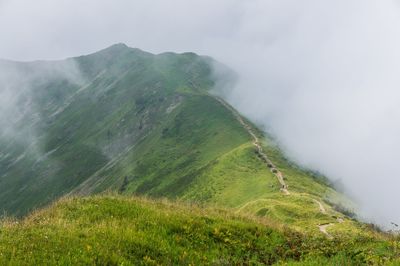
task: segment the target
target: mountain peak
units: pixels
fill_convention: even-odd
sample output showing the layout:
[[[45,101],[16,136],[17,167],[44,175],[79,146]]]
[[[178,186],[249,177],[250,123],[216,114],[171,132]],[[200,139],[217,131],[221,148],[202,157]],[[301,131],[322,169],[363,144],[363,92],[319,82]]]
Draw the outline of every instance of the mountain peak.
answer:
[[[133,52],[137,54],[146,54],[151,55],[150,53],[143,51],[137,48],[132,48],[123,43],[116,43],[118,44],[114,44],[108,47],[91,54],[88,55],[90,56],[94,55],[97,56],[101,56],[112,57],[120,55],[124,55],[124,54]]]
[[[127,49],[131,48],[129,47],[124,43],[118,43],[114,44],[107,48],[105,49]]]
[[[128,47],[126,44],[122,43],[118,43],[110,46],[95,53],[95,54],[100,53],[115,53],[127,51],[133,49],[133,48]]]

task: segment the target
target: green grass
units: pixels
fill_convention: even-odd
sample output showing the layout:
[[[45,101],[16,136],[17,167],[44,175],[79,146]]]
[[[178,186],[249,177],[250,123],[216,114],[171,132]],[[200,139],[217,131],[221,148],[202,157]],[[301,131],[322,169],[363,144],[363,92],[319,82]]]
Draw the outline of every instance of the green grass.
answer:
[[[243,204],[260,198],[265,195],[276,196],[280,194],[278,181],[272,173],[268,171],[255,155],[253,145],[248,142],[223,155],[206,169],[199,177],[182,198],[186,200],[200,201],[222,206],[233,207],[237,207]]]
[[[156,201],[142,198],[130,198],[113,195],[84,198],[64,199],[43,210],[38,211],[19,221],[3,221],[0,230],[0,264],[13,265],[147,265],[187,265],[244,264],[315,265],[322,262],[326,265],[336,265],[340,262],[345,263],[339,265],[358,265],[362,263],[395,262],[399,255],[395,249],[398,242],[389,239],[353,238],[351,242],[345,240],[331,241],[324,238],[311,237],[292,231],[266,219],[235,214],[232,210],[217,208],[201,208],[196,205],[160,200]]]
[[[39,86],[40,92],[37,96],[37,104],[41,117],[37,131],[39,135],[38,152],[30,151],[20,161],[15,160],[29,148],[0,139],[1,150],[10,156],[0,158],[1,171],[0,186],[0,205],[3,210],[13,215],[22,215],[63,195],[71,192],[86,195],[108,191],[121,191],[127,195],[136,194],[185,200],[223,207],[235,208],[238,212],[262,215],[297,228],[315,230],[316,224],[332,221],[330,215],[321,215],[313,199],[319,200],[341,198],[334,190],[305,171],[285,159],[272,140],[265,136],[254,126],[254,131],[265,141],[264,146],[267,154],[287,178],[291,195],[287,198],[280,193],[277,179],[256,156],[251,138],[231,112],[206,92],[213,86],[210,60],[191,53],[154,55],[120,45],[116,45],[100,52],[75,59],[84,77],[82,84],[71,84],[64,80],[56,80]],[[330,203],[326,206],[332,216],[341,215],[332,210]],[[58,109],[57,115],[51,115]]]
[[[112,187],[116,190],[126,176],[129,180],[126,193],[143,193],[155,196],[179,197],[190,184],[199,178],[199,174],[203,172],[219,157],[240,145],[248,141],[247,134],[243,128],[236,123],[230,112],[210,97],[205,95],[181,95],[181,101],[163,122],[159,124],[141,141],[111,167],[103,170],[98,175],[103,177],[101,181],[88,188],[97,191],[102,191]]]
[[[31,91],[21,97],[21,101],[32,94],[32,108],[16,125],[18,135],[6,138],[0,133],[0,149],[3,156],[0,156],[0,211],[15,215],[24,215],[33,209],[46,204],[78,187],[92,177],[97,180],[96,173],[113,162],[117,158],[123,157],[127,148],[135,146],[160,126],[166,120],[171,118],[168,108],[182,101],[182,94],[195,92],[194,85],[207,88],[212,85],[210,59],[191,54],[170,54],[155,55],[121,45],[117,45],[87,56],[56,62],[13,63],[16,72],[20,71],[23,77],[28,79],[32,73]],[[64,63],[74,61],[81,71],[82,80],[77,83],[56,75],[47,79],[41,79],[41,72],[47,73],[55,67],[61,67]],[[109,182],[115,181],[114,176]],[[185,93],[180,92],[185,87]]]
[[[325,263],[340,264],[363,261],[381,262],[394,256],[393,248],[397,244],[369,227],[339,212],[337,206],[353,209],[349,200],[331,187],[325,178],[300,167],[287,159],[273,140],[249,121],[244,119],[263,142],[264,151],[277,168],[282,172],[289,187],[290,195],[283,195],[276,177],[256,154],[252,138],[230,110],[208,93],[214,83],[209,59],[191,53],[155,55],[118,45],[91,55],[74,59],[81,68],[84,79],[78,84],[56,79],[45,84],[39,83],[34,105],[41,118],[37,124],[33,123],[35,114],[29,114],[20,121],[19,138],[34,128],[36,140],[0,139],[0,208],[7,214],[22,216],[67,194],[84,196],[117,191],[128,197],[133,195],[174,200],[186,203],[174,204],[115,197],[96,197],[61,201],[54,206],[30,216],[18,224],[5,222],[0,235],[0,244],[8,261],[19,264],[23,252],[34,252],[26,257],[41,263],[48,262],[94,264],[96,257],[101,262],[117,263],[140,262],[148,255],[147,263],[157,260],[163,264],[185,263],[186,255],[189,262],[223,264],[225,258],[231,263],[283,261],[294,264],[303,259],[312,265]],[[213,235],[213,226],[228,227],[237,246],[217,241]],[[179,228],[189,227],[196,235],[182,234],[182,244],[172,238],[170,217]],[[317,226],[327,223],[334,223],[326,230],[335,239],[330,242]],[[205,217],[212,219],[211,226],[207,222],[197,224],[199,231],[189,223]],[[206,208],[189,210],[186,204],[200,204]],[[48,217],[48,223],[40,227],[42,217]],[[317,202],[322,203],[326,211],[322,213]],[[262,248],[257,240],[269,242]],[[58,249],[68,251],[63,258]],[[53,242],[40,238],[47,235]],[[258,237],[246,236],[251,231]],[[283,224],[287,229],[280,228],[275,224]],[[161,243],[161,250],[152,243]],[[13,241],[14,250],[7,249]],[[92,230],[86,218],[93,222]],[[107,245],[118,248],[111,250],[107,249]],[[272,231],[274,235],[272,240],[268,238]],[[252,243],[248,248],[242,243]],[[149,221],[161,221],[154,225]],[[246,237],[240,238],[239,233],[243,233]],[[29,67],[37,68],[34,62]],[[344,219],[340,224],[337,217]],[[143,212],[143,217],[135,215]],[[222,208],[230,211],[217,211]]]

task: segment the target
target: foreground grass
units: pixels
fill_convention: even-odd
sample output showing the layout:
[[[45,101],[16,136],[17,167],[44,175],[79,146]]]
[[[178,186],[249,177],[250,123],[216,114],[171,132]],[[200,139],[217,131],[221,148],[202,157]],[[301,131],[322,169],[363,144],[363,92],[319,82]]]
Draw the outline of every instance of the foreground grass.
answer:
[[[95,196],[97,197],[65,199],[44,210],[39,211],[20,221],[3,221],[0,231],[0,265],[8,265],[119,265],[165,265],[243,264],[320,265],[321,263],[331,265],[352,265],[386,263],[396,263],[399,241],[381,238],[360,238],[328,240],[324,238],[301,234],[282,227],[265,219],[239,216],[228,210],[213,209],[164,201],[153,201],[146,199],[115,196]]]

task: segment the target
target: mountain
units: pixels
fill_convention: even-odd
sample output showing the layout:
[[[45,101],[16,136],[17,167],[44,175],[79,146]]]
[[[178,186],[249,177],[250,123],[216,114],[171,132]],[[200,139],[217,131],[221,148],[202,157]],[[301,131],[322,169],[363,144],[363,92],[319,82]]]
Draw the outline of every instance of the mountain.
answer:
[[[272,138],[243,116],[223,99],[223,94],[216,85],[219,81],[213,71],[215,64],[225,74],[224,80],[235,76],[232,72],[211,58],[189,53],[164,53],[156,55],[118,44],[96,53],[60,61],[24,62],[0,61],[0,210],[8,216],[27,216],[24,221],[30,225],[24,229],[42,233],[39,221],[49,216],[62,219],[85,219],[85,213],[78,211],[97,194],[117,193],[124,197],[115,202],[116,206],[125,204],[133,196],[156,198],[166,198],[178,206],[192,203],[206,207],[205,213],[213,207],[224,209],[231,216],[257,219],[246,230],[258,227],[267,220],[284,226],[294,234],[332,241],[352,239],[359,244],[366,240],[374,242],[362,250],[367,250],[386,237],[373,230],[370,226],[354,219],[351,202],[343,195],[335,190],[324,177],[297,165],[286,158]],[[58,198],[83,197],[66,204],[62,202],[35,215],[34,210],[46,206]],[[105,209],[110,199],[106,197],[98,201],[100,210],[93,219],[105,219],[110,213]],[[11,235],[21,228],[6,221],[7,234]],[[184,219],[198,219],[199,213],[189,215]],[[284,242],[285,237],[278,229],[271,225]],[[390,242],[384,242],[388,250],[393,254]],[[158,212],[164,213],[164,207],[158,205]],[[139,222],[149,224],[153,217]],[[254,240],[241,239],[243,245]],[[145,210],[148,204],[139,199]],[[342,252],[335,249],[332,256]],[[319,245],[317,240],[309,245]],[[217,216],[219,222],[225,218]],[[173,212],[174,217],[181,215]],[[29,238],[25,241],[36,241]]]
[[[177,55],[166,53],[157,56],[118,44],[94,54],[56,62],[38,62],[24,63],[4,62],[0,65],[1,73],[2,95],[14,102],[4,104],[1,120],[0,161],[0,207],[8,213],[19,215],[70,192],[96,173],[117,160],[134,147],[145,140],[147,136],[154,133],[172,114],[173,108],[182,102],[190,85],[195,83],[202,87],[209,87],[213,84],[209,81],[210,69],[206,59],[190,54]]]
[[[217,85],[222,80],[228,84],[233,81],[236,74],[211,58],[190,53],[164,53],[156,55],[118,44],[93,54],[57,61],[16,62],[0,60],[0,211],[5,214],[0,226],[0,263],[25,264],[162,264],[228,264],[279,263],[315,265],[337,265],[382,264],[399,258],[397,237],[379,232],[376,227],[355,220],[350,199],[334,189],[325,177],[297,165],[286,158],[275,141],[225,101],[223,92]],[[223,76],[215,76],[215,65]]]

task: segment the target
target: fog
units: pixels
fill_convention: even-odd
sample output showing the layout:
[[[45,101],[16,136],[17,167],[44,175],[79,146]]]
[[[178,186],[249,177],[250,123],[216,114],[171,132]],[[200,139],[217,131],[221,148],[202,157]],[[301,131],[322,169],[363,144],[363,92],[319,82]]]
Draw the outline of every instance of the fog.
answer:
[[[191,51],[212,56],[235,70],[240,78],[237,85],[228,90],[225,97],[243,113],[262,124],[279,142],[289,157],[301,164],[324,173],[332,180],[341,180],[347,192],[359,202],[361,216],[384,225],[391,221],[400,222],[400,195],[397,191],[399,187],[400,131],[400,15],[399,2],[392,0],[338,0],[334,1],[308,0],[301,1],[291,0],[244,0],[196,1],[172,0],[168,1],[156,0],[137,1],[119,0],[114,1],[98,0],[40,0],[36,1],[20,0],[0,0],[0,57],[18,60],[49,59],[61,58],[93,52],[114,43],[120,42],[152,52],[174,51],[178,52]]]
[[[38,157],[43,155],[39,142],[40,135],[45,133],[38,130],[39,124],[42,119],[41,114],[41,110],[44,106],[39,107],[37,99],[40,93],[44,93],[43,88],[55,80],[64,80],[74,84],[82,84],[84,80],[80,73],[79,67],[74,60],[57,61],[44,63],[40,62],[36,62],[33,64],[22,64],[10,61],[0,60],[0,136],[2,143],[13,143],[25,147],[30,147],[31,155]],[[51,102],[47,101],[47,107],[50,107]]]

